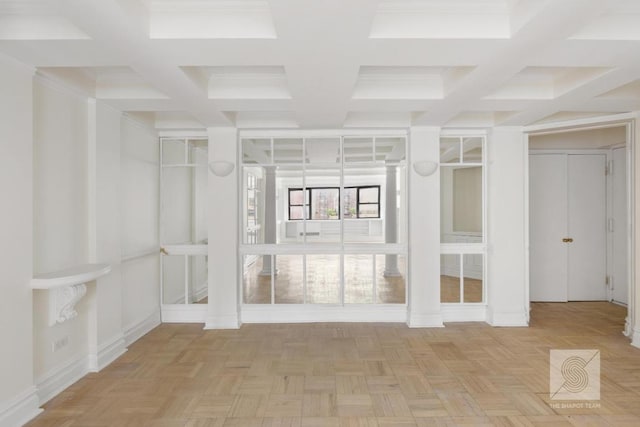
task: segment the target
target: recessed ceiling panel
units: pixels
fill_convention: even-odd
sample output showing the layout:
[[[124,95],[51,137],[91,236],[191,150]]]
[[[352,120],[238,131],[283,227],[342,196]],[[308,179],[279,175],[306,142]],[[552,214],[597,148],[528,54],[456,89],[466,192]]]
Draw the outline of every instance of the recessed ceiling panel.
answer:
[[[43,67],[38,69],[39,73],[50,77],[77,88],[99,99],[126,100],[132,99],[141,100],[169,99],[166,95],[151,86],[129,67]]]
[[[349,112],[344,122],[344,127],[361,127],[365,128],[369,127],[373,128],[380,127],[407,127],[411,125],[412,112]]]
[[[374,99],[419,100],[442,99],[467,73],[473,69],[472,67],[419,67],[409,66],[405,67],[389,66],[361,66],[358,78],[352,99]]]
[[[268,2],[259,0],[148,0],[150,28],[149,33],[151,39],[208,39],[231,38],[277,38]]]
[[[528,99],[532,100],[541,99],[554,99],[601,76],[612,69],[604,67],[527,67],[517,74],[498,90],[484,99],[504,99],[508,100],[519,99]]]
[[[298,128],[299,126],[293,112],[279,112],[269,111],[249,112],[246,111],[234,113],[236,126],[243,129],[254,128]]]
[[[612,6],[610,11],[584,26],[584,27],[571,37],[572,39],[591,40],[640,40],[640,3],[636,0],[623,0],[625,1],[611,2]]]
[[[505,0],[386,0],[381,2],[373,22],[369,38],[405,38],[460,39],[494,39],[509,38],[511,34],[510,23],[510,3]]]
[[[284,67],[272,66],[223,66],[219,67],[182,67],[183,71],[193,79],[202,89],[206,90],[207,95],[210,99],[239,100],[253,99],[258,100],[285,100],[291,98],[287,84]]]
[[[0,3],[0,40],[67,40],[90,39],[90,37],[57,12],[55,2],[36,0],[25,1],[5,0]]]

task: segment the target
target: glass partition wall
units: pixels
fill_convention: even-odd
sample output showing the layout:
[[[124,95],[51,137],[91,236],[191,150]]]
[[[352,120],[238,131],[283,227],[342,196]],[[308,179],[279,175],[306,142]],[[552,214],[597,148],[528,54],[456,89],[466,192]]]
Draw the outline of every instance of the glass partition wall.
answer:
[[[406,135],[394,136],[351,136],[280,138],[241,137],[240,144],[242,190],[241,207],[241,300],[244,307],[289,304],[347,306],[375,304],[406,304],[407,247],[406,174]]]
[[[172,315],[179,309],[184,310],[191,306],[205,313],[208,291],[207,280],[207,188],[208,142],[207,138],[160,138],[161,161],[160,182],[161,206],[160,213],[161,269],[161,297],[163,321],[173,321]]]
[[[486,303],[485,259],[486,248],[485,241],[486,230],[485,213],[485,137],[476,135],[449,135],[441,137],[440,144],[441,204],[441,304],[465,304],[476,305]]]

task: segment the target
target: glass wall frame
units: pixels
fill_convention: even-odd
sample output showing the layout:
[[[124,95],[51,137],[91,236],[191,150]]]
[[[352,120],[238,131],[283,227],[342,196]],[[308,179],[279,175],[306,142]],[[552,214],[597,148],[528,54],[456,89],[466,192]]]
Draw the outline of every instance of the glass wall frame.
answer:
[[[486,305],[487,297],[487,254],[486,176],[487,168],[486,149],[487,139],[484,133],[473,131],[451,131],[443,131],[440,138],[441,216],[441,277],[441,305],[471,306]]]
[[[164,136],[159,138],[160,164],[159,186],[160,190],[160,217],[159,224],[160,246],[160,301],[163,321],[177,321],[174,317],[175,309],[205,312],[208,299],[207,255],[208,241],[207,221],[208,191],[208,138],[204,136]]]
[[[239,155],[241,190],[246,191],[246,169],[260,167],[267,173],[274,173],[278,179],[290,180],[289,186],[278,184],[276,191],[263,188],[263,193],[273,193],[278,201],[278,228],[275,242],[265,238],[255,244],[247,238],[247,231],[240,228],[240,297],[243,305],[310,304],[340,306],[382,304],[406,305],[407,285],[407,242],[406,229],[407,211],[406,192],[407,138],[406,131],[388,135],[346,135],[300,136],[302,151],[289,145],[289,153],[302,153],[302,161],[298,164],[291,161],[292,155],[285,164],[278,157],[276,142],[283,139],[294,140],[296,136],[286,138],[266,136],[246,137],[241,134],[239,140]],[[397,207],[399,224],[395,242],[387,242],[385,235],[385,181],[389,168],[393,168],[399,202]],[[356,213],[352,220],[341,212],[348,188],[374,188],[377,192],[377,201],[363,200],[363,206],[376,204],[377,212],[368,216]],[[338,189],[339,199],[335,213],[326,218],[314,219],[310,210],[313,203],[310,199],[314,188]],[[295,285],[299,295],[285,294],[279,288],[285,281],[282,269],[287,268],[284,259],[293,259],[301,271],[293,275],[303,282]],[[350,168],[366,169],[376,181],[349,183],[345,176]],[[397,273],[392,280],[384,276],[387,258],[396,259]],[[305,198],[296,193],[294,206],[305,211],[305,218],[301,218],[298,211],[291,221],[291,191],[302,191]],[[346,232],[356,228],[368,229],[361,233],[366,237],[379,232],[379,238],[358,240]],[[354,274],[363,278],[356,286],[345,274]],[[254,287],[264,284],[259,292],[249,295],[249,288]],[[321,291],[314,288],[321,282],[331,284]],[[298,223],[290,238],[286,227],[293,227],[290,223]],[[242,196],[239,208],[243,215],[246,209]],[[353,163],[345,158],[345,148],[352,155]],[[361,269],[355,264],[344,265],[354,260],[360,263]],[[331,231],[327,225],[318,226],[319,222],[331,225]],[[390,152],[398,159],[391,160]],[[345,221],[354,225],[345,227]],[[351,294],[363,296],[354,299]]]

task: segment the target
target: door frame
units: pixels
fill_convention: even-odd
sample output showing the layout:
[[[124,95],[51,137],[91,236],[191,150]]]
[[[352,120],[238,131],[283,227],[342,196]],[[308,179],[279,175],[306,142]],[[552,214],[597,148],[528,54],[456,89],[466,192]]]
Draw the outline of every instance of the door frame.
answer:
[[[636,149],[636,121],[640,119],[640,113],[626,113],[614,115],[527,126],[523,127],[526,158],[525,163],[525,183],[524,187],[525,201],[525,295],[528,318],[530,309],[530,282],[529,278],[530,270],[529,191],[529,136],[599,129],[624,126],[626,131],[627,177],[627,214],[628,218],[627,261],[627,271],[629,284],[627,312],[623,334],[632,340],[631,344],[640,348],[640,327],[633,327],[640,319],[639,307],[636,301],[637,290],[635,254],[637,250],[636,245],[635,213],[636,189],[635,183],[636,165],[635,153]]]

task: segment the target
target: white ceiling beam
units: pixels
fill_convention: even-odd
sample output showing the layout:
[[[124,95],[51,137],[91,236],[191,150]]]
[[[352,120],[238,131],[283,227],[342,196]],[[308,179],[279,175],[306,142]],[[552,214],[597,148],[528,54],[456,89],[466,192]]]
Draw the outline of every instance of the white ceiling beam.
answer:
[[[206,127],[231,124],[228,117],[218,110],[197,85],[186,76],[184,72],[165,55],[160,45],[152,43],[148,35],[148,18],[142,4],[137,1],[99,0],[62,0],[60,9],[67,19],[91,36],[95,43],[107,52],[111,52],[114,56],[122,58],[123,64],[128,65],[152,86],[161,91],[180,105],[182,110],[192,115]]]

